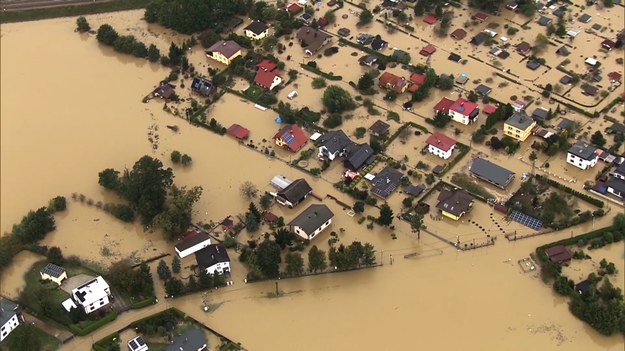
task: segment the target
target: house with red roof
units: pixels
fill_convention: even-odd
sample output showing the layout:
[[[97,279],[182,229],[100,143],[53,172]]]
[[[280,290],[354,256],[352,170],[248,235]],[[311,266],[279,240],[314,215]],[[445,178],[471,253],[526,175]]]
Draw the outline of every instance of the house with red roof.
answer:
[[[301,6],[296,3],[292,3],[286,7],[286,11],[287,11],[292,14],[296,14],[302,11],[303,9]]]
[[[451,37],[456,40],[461,40],[465,38],[467,34],[467,33],[464,29],[460,28],[456,28],[450,35]]]
[[[489,16],[486,14],[479,12],[474,15],[474,17],[475,19],[481,22],[483,22],[487,20]]]
[[[482,111],[487,115],[489,115],[494,112],[495,112],[497,108],[495,105],[491,104],[485,104]]]
[[[430,135],[426,141],[428,145],[428,152],[446,160],[450,158],[454,149],[456,145],[456,141],[453,139],[439,132],[436,132]]]
[[[424,56],[427,56],[425,57],[432,55],[435,51],[436,53],[436,48],[433,44],[429,44],[422,48],[419,53]]]
[[[280,72],[277,68],[277,64],[267,59],[263,59],[257,66],[257,70],[254,81],[256,84],[266,89],[270,90],[276,87],[282,82],[282,78],[280,76]]]
[[[615,71],[613,72],[608,73],[608,77],[611,83],[616,83],[620,82],[622,75],[618,72]]]
[[[449,108],[449,112],[448,115],[455,121],[467,125],[476,121],[479,113],[479,109],[476,103],[467,100],[462,98],[458,98]]]
[[[385,71],[379,78],[379,87],[389,90],[393,91],[399,94],[405,92],[408,87],[408,82],[402,77],[393,74],[387,71]]]
[[[433,107],[435,113],[441,112],[448,115],[449,113],[449,109],[454,103],[454,101],[448,98],[444,97]]]
[[[432,25],[438,21],[438,18],[436,16],[430,15],[428,15],[424,17],[423,21],[428,24]]]
[[[602,47],[608,50],[610,50],[616,47],[616,43],[613,41],[609,39],[606,39],[602,41],[601,44]]]
[[[249,130],[245,128],[238,124],[232,124],[227,130],[227,134],[232,136],[240,140],[246,139],[249,134]]]
[[[409,81],[410,81],[410,85],[408,89],[409,92],[414,92],[418,90],[420,86],[424,83],[426,76],[423,74],[416,73],[412,73],[410,76]]]
[[[273,138],[275,141],[276,145],[280,146],[292,152],[297,152],[307,143],[308,139],[304,132],[299,125],[295,124],[289,124],[280,129],[274,136]]]

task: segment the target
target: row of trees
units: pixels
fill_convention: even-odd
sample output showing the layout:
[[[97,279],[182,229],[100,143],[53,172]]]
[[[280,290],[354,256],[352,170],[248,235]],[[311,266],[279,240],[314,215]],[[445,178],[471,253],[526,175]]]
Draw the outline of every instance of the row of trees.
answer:
[[[128,259],[125,259],[113,264],[110,268],[106,278],[111,284],[127,294],[139,300],[142,300],[154,296],[154,290],[153,281],[149,266],[145,263],[141,264],[138,269],[132,268],[132,262]]]
[[[171,276],[165,283],[165,292],[171,297],[179,296],[180,295],[210,289],[216,287],[224,286],[226,282],[224,276],[218,273],[214,274],[208,274],[205,270],[201,269],[197,278],[193,275],[190,276],[186,284],[181,280]]]
[[[153,44],[148,47],[143,43],[137,40],[134,36],[130,35],[120,36],[114,28],[108,24],[103,24],[98,29],[96,37],[99,42],[106,45],[111,46],[117,51],[123,53],[132,55],[141,58],[146,58],[153,62],[157,62],[161,57],[159,49]]]
[[[373,245],[369,243],[362,244],[360,241],[355,241],[347,246],[340,244],[337,248],[333,246],[330,249],[328,256],[329,256],[330,263],[336,270],[344,270],[357,268],[365,266],[370,266],[376,264],[375,251]]]

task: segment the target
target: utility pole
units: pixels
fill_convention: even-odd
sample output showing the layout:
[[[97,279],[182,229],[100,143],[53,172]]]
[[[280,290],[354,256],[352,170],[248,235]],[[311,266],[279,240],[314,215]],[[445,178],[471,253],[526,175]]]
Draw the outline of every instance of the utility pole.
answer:
[[[276,297],[279,293],[278,280],[277,282],[276,280],[275,284],[276,292]]]

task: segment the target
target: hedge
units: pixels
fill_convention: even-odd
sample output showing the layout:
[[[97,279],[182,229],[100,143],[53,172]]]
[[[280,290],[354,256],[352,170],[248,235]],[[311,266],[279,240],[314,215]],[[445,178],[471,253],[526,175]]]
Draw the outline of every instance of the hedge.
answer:
[[[117,341],[114,340],[119,339],[119,334],[120,333],[116,332],[114,333],[109,335],[99,340],[92,345],[92,349],[96,351],[108,351],[108,350],[107,346],[116,342]]]
[[[131,309],[138,309],[146,307],[155,303],[156,299],[154,296],[153,296],[146,299],[132,303],[130,305]]]
[[[467,146],[461,143],[457,143],[457,145],[460,151],[459,152],[451,161],[444,166],[443,171],[439,173],[438,177],[441,178],[450,170],[465,156],[470,152],[470,147]]]
[[[161,315],[171,312],[173,312],[178,318],[183,319],[187,316],[186,315],[185,313],[177,309],[172,307],[163,311],[133,322],[130,325],[131,328],[136,328],[144,323]]]
[[[334,81],[338,81],[342,80],[342,76],[335,76],[335,75],[324,72],[317,68],[309,66],[310,65],[304,64],[300,64],[301,67],[307,70],[317,74],[329,80]]]
[[[96,330],[106,324],[116,319],[119,314],[113,310],[103,317],[101,319],[93,321],[89,321],[85,326],[81,326],[77,324],[71,324],[69,327],[71,332],[79,336],[84,336]]]
[[[544,180],[550,185],[556,188],[574,196],[584,201],[600,208],[604,208],[604,202],[588,195],[580,192],[549,178],[539,175],[535,175],[536,179],[540,181]]]
[[[61,6],[42,8],[0,12],[0,23],[22,22],[62,17],[68,17],[93,14],[136,9],[146,7],[152,0],[114,0],[109,1],[76,5]]]

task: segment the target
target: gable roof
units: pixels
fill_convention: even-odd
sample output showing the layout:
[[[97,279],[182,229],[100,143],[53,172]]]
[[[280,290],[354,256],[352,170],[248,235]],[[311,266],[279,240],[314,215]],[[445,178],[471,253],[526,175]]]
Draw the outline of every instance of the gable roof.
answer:
[[[294,204],[299,202],[312,192],[312,189],[305,179],[301,178],[295,180],[285,188],[281,190],[277,193],[277,196],[281,197]]]
[[[444,113],[448,113],[449,109],[454,103],[454,101],[446,97],[444,97],[432,108],[436,111],[441,111]]]
[[[425,189],[425,186],[421,184],[415,186],[411,184],[404,188],[404,192],[412,196],[417,196],[421,194]]]
[[[426,46],[421,49],[419,53],[424,56],[429,56],[436,52],[436,47],[432,44],[427,44]]]
[[[177,244],[176,243],[175,248],[180,252],[181,252],[196,245],[205,241],[210,241],[210,239],[209,235],[202,231],[200,231],[195,234],[188,236]]]
[[[271,70],[271,71],[260,68],[255,73],[254,83],[258,85],[267,89],[270,89],[274,82],[276,78],[280,76],[280,71],[276,70]]]
[[[16,309],[19,308],[17,304],[9,300],[0,297],[0,326],[4,326],[16,313]]]
[[[566,56],[570,53],[567,47],[563,45],[564,46],[562,46],[556,50],[556,54],[563,55],[561,56]]]
[[[450,112],[452,110],[463,115],[464,116],[470,116],[475,109],[477,108],[477,104],[468,100],[462,98],[458,98],[449,108]]]
[[[542,107],[537,107],[533,112],[531,117],[542,121],[546,121],[550,116],[550,111]]]
[[[450,35],[451,37],[457,40],[461,40],[465,38],[467,34],[467,33],[464,29],[460,28],[456,28]]]
[[[156,88],[153,92],[154,95],[160,97],[164,99],[169,99],[174,93],[174,87],[169,83],[165,83]]]
[[[304,26],[297,32],[296,37],[302,44],[303,48],[313,53],[317,51],[324,45],[326,40],[330,38],[331,36],[323,32],[307,26]]]
[[[537,60],[528,60],[526,64],[526,67],[532,70],[535,70],[539,68],[542,64]]]
[[[610,177],[606,183],[606,186],[613,189],[617,192],[621,194],[620,197],[625,197],[625,181],[619,178],[614,177]]]
[[[592,286],[592,281],[588,279],[586,279],[580,282],[575,285],[575,291],[581,294],[585,294],[588,293],[588,292]]]
[[[388,166],[377,174],[371,182],[373,187],[372,188],[371,193],[380,197],[385,198],[389,196],[398,186],[402,177],[402,173],[390,166]]]
[[[52,263],[48,263],[41,271],[41,273],[57,278],[61,276],[64,272],[65,274],[65,270],[64,268],[59,266]]]
[[[473,174],[483,179],[493,183],[498,186],[505,188],[510,182],[514,176],[514,172],[508,170],[485,159],[480,158],[476,158],[469,167],[469,171]]]
[[[412,73],[410,76],[410,81],[416,84],[421,85],[425,82],[426,77],[424,74],[416,73]]]
[[[395,75],[387,71],[385,71],[379,78],[379,86],[383,88],[391,89],[397,93],[403,93],[404,87],[407,83],[405,78]]]
[[[491,88],[483,84],[480,84],[474,89],[477,94],[484,96],[489,95],[492,90]]]
[[[288,226],[295,226],[301,228],[304,232],[308,234],[312,233],[320,227],[329,220],[333,218],[334,216],[333,212],[324,204],[312,204],[292,220],[288,224]]]
[[[578,140],[569,148],[568,152],[576,156],[585,160],[591,160],[597,157],[596,153],[597,149],[594,146],[587,144],[580,140]]]
[[[207,96],[213,91],[215,87],[211,81],[207,79],[197,76],[193,78],[193,79],[191,87],[192,90],[200,93],[203,95]]]
[[[471,43],[475,45],[480,45],[487,39],[487,35],[485,33],[481,32],[480,32],[471,39]]]
[[[366,165],[371,164],[375,160],[374,151],[369,144],[365,143],[359,144],[352,143],[352,144],[346,147],[346,153],[344,163],[347,168],[351,170],[356,171]]]
[[[560,77],[559,83],[567,85],[571,83],[572,81],[572,77],[566,74],[561,78]]]
[[[551,22],[552,20],[549,18],[544,16],[540,16],[539,20],[537,22],[539,25],[544,26],[548,26]]]
[[[298,151],[303,145],[307,143],[308,139],[303,131],[299,125],[295,124],[289,124],[280,129],[272,139],[280,138],[286,143],[286,147],[290,150],[294,152]]]
[[[474,18],[482,22],[488,19],[489,16],[487,14],[480,12],[479,12],[474,15]]]
[[[598,88],[589,84],[587,84],[582,87],[582,92],[587,95],[591,96],[595,96],[597,94],[598,90]]]
[[[506,120],[505,124],[512,126],[516,128],[524,131],[531,126],[534,122],[534,120],[523,112],[516,112]]]
[[[258,70],[272,71],[276,69],[277,68],[277,64],[271,60],[265,58],[259,62],[256,66]]]
[[[388,43],[388,42],[384,40],[379,36],[376,36],[371,43],[372,50],[373,49],[377,51],[380,50],[389,44]]]
[[[374,124],[369,127],[369,131],[376,134],[380,135],[385,133],[389,130],[390,126],[389,124],[383,121],[378,119]]]
[[[351,140],[342,130],[335,131],[329,131],[322,135],[319,140],[319,147],[325,147],[330,153],[334,153],[342,150],[346,147],[353,143]]]
[[[618,72],[614,71],[609,73],[608,72],[608,77],[610,81],[614,82],[618,82],[621,80],[622,74]]]
[[[452,148],[456,144],[455,140],[439,132],[435,132],[430,135],[426,141],[426,143],[446,152]]]
[[[448,189],[443,189],[438,195],[436,208],[441,210],[452,214],[456,216],[459,216],[466,212],[470,209],[472,204],[475,198],[466,191],[467,190],[461,189],[450,190]]]
[[[565,246],[561,245],[556,246],[545,249],[545,253],[549,258],[552,262],[561,263],[569,260],[573,257],[572,256],[570,252]]]
[[[226,247],[222,244],[211,244],[204,248],[195,252],[196,261],[199,266],[203,268],[208,268],[218,263],[230,262],[229,256],[227,252]]]
[[[578,21],[579,21],[583,23],[588,23],[592,18],[592,16],[588,14],[585,13],[578,17]]]
[[[245,128],[238,124],[233,124],[227,129],[227,133],[232,136],[233,136],[238,139],[243,139],[249,134],[249,130]]]
[[[524,54],[530,51],[531,49],[531,45],[528,43],[524,41],[520,43],[516,46],[517,53],[518,51],[520,54]]]
[[[564,129],[568,129],[574,126],[575,122],[571,120],[566,118],[562,118],[558,124],[557,127],[562,130]]]
[[[237,43],[232,40],[220,40],[207,49],[206,52],[209,53],[218,52],[225,56],[225,57],[230,58],[240,51],[241,47]]]
[[[269,27],[268,25],[260,21],[256,20],[251,23],[246,27],[245,26],[244,30],[248,30],[252,32],[257,35],[261,34],[266,31]]]
[[[286,10],[290,12],[296,13],[301,10],[303,8],[296,3],[292,3],[286,7]]]
[[[483,107],[482,111],[486,114],[490,114],[496,111],[497,107],[495,105],[491,104],[485,104]]]

